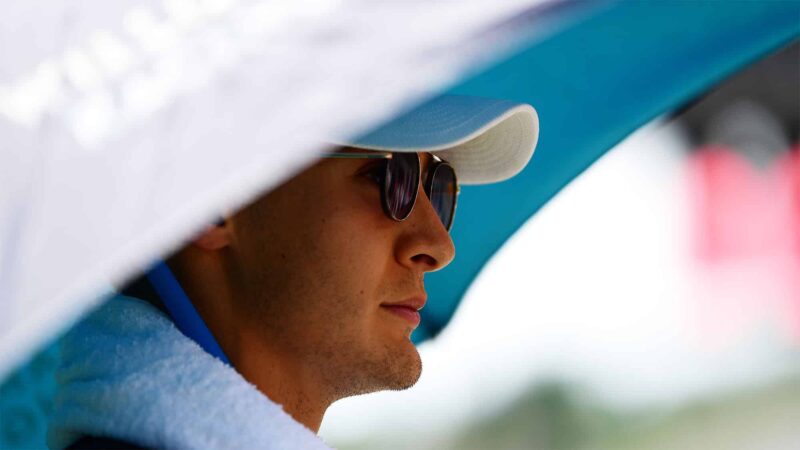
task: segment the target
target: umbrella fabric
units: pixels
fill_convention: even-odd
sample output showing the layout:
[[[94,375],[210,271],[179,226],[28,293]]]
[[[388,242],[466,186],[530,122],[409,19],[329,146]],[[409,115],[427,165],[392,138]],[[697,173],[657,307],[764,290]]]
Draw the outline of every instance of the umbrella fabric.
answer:
[[[688,102],[727,76],[797,38],[800,33],[800,3],[794,1],[736,2],[722,6],[715,2],[654,1],[650,2],[623,2],[610,6],[582,22],[512,56],[507,60],[453,87],[452,93],[513,99],[535,105],[540,117],[540,139],[532,160],[524,171],[509,181],[493,185],[463,188],[452,233],[457,250],[455,259],[445,270],[427,275],[426,282],[430,300],[422,312],[423,319],[413,338],[420,342],[440,332],[449,321],[465,291],[494,252],[527,220],[565,185],[626,136],[647,122]],[[531,283],[548,274],[534,273],[530,275]]]
[[[323,0],[164,0],[107,2],[98,0],[42,6],[21,1],[5,5],[0,20],[0,181],[0,380],[7,371],[97,303],[98,293],[106,283],[125,280],[207,223],[284,180],[311,161],[327,142],[358,132],[440,88],[476,63],[496,56],[517,40],[497,27],[518,12],[550,0],[519,0],[490,4],[481,0],[430,2],[366,2]]]

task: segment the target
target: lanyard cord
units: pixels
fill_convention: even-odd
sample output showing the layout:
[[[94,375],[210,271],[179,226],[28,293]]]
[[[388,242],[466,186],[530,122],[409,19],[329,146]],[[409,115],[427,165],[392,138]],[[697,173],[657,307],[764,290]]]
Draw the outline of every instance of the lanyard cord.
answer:
[[[230,362],[181,286],[167,265],[162,261],[158,261],[145,276],[158,294],[177,327],[182,333],[196,342],[208,353],[230,366]]]

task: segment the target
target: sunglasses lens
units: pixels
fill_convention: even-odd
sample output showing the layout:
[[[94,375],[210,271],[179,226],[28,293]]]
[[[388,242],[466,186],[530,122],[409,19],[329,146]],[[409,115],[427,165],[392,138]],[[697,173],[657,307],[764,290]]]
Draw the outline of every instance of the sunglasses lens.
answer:
[[[433,206],[445,228],[449,231],[452,225],[457,194],[457,183],[454,169],[449,164],[441,164],[436,167],[435,171],[432,175],[429,198]]]
[[[418,190],[420,166],[418,157],[416,153],[394,153],[391,159],[388,160],[386,176],[386,201],[389,212],[392,217],[397,220],[403,220],[410,214],[413,208]]]

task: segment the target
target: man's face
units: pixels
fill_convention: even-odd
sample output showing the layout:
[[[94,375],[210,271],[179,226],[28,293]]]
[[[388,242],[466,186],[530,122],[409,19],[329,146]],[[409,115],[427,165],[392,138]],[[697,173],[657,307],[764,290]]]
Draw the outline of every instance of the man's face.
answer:
[[[229,273],[237,299],[236,309],[243,327],[271,351],[281,355],[280,363],[292,367],[311,367],[325,384],[332,388],[334,399],[384,389],[403,389],[413,385],[421,374],[421,359],[409,336],[417,324],[387,305],[426,299],[422,275],[446,266],[454,257],[453,243],[421,187],[413,212],[404,222],[397,222],[387,217],[382,210],[377,176],[384,161],[375,159],[324,159],[237,214],[231,219],[232,236]],[[430,156],[421,153],[423,180]]]

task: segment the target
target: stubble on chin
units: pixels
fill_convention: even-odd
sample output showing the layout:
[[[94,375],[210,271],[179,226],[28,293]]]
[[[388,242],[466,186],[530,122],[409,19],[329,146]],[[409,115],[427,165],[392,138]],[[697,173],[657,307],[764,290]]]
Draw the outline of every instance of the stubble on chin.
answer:
[[[327,374],[328,381],[334,388],[334,401],[347,397],[388,390],[405,390],[415,385],[421,375],[422,367],[422,362],[418,351],[410,341],[406,341],[400,346],[396,343],[387,345],[369,354],[363,353],[345,358],[339,358],[328,367]]]

